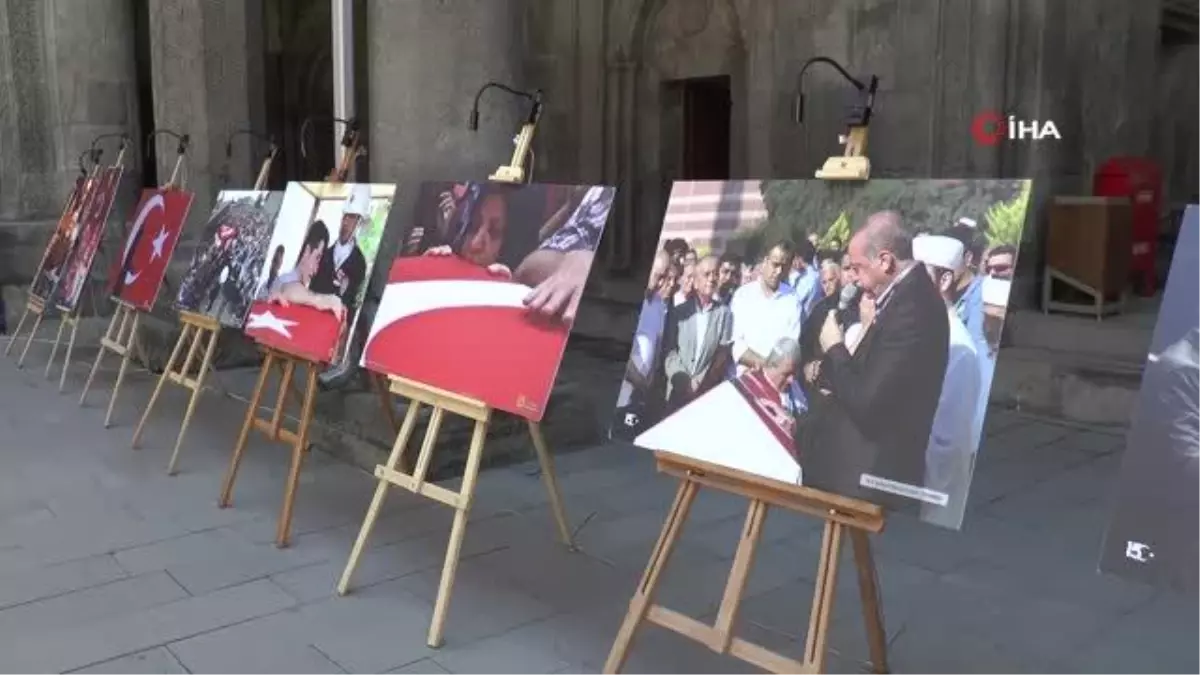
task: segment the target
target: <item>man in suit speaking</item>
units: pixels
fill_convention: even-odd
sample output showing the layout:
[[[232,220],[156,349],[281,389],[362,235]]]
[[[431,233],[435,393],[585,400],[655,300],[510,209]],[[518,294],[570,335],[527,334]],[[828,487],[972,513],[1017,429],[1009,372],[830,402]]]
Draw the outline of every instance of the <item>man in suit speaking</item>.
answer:
[[[810,486],[896,508],[915,509],[919,502],[910,499],[922,486],[925,472],[924,459],[948,357],[949,329],[945,304],[928,275],[921,273],[913,259],[911,235],[906,231],[900,213],[885,211],[870,215],[852,237],[848,250],[849,263],[861,287],[876,298],[876,318],[851,355],[833,311],[826,316],[819,339],[824,356],[817,367],[818,389],[801,433],[801,450],[806,457],[805,482]]]
[[[717,302],[715,298],[718,288],[718,259],[714,256],[706,256],[694,265],[693,294],[672,313],[667,330],[667,352],[663,361],[667,382],[667,397],[670,410],[681,407],[720,382],[728,368],[733,335],[733,315],[727,304]]]

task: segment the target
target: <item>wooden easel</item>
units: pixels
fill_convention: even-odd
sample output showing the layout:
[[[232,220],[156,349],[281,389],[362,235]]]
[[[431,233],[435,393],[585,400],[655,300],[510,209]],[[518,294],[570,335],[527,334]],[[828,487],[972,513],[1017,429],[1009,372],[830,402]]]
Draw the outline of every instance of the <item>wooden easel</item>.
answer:
[[[669,452],[656,451],[657,470],[680,480],[678,492],[605,664],[604,673],[621,672],[638,627],[646,620],[722,653],[773,673],[819,673],[824,671],[843,535],[848,532],[852,542],[872,669],[876,673],[888,673],[886,637],[875,566],[868,535],[882,532],[886,520],[881,507],[867,502],[752,475]],[[824,527],[808,627],[802,660],[790,658],[735,636],[734,631],[748,576],[752,566],[769,506],[785,508],[824,520]],[[714,625],[709,625],[653,602],[654,595],[698,491],[701,486],[748,498],[749,508]],[[861,153],[865,151],[870,105],[858,124],[853,123],[845,140],[846,156],[829,158],[815,177],[830,180],[864,180],[869,178],[870,163]]]
[[[493,409],[483,402],[403,378],[391,377],[390,392],[409,400],[407,411],[386,464],[377,466],[374,473],[379,482],[337,587],[338,595],[345,595],[390,488],[398,487],[449,506],[455,510],[426,645],[435,648],[442,646],[444,627],[485,443]],[[442,420],[447,412],[473,421],[474,425],[466,459],[460,489],[456,492],[426,481]],[[576,549],[564,509],[551,455],[539,422],[527,421],[528,427],[561,540],[571,551]],[[495,181],[508,182],[525,177],[524,163],[535,131],[537,116],[535,111],[523,126],[511,164],[499,167],[490,178]],[[432,408],[415,466],[411,473],[403,465],[406,448],[413,433],[422,404]],[[534,104],[540,110],[540,100]]]
[[[26,306],[18,323],[5,348],[5,356],[9,354],[28,318],[32,316],[34,320],[26,339],[17,363],[17,368],[22,368],[32,342],[35,337],[48,309],[47,299],[33,292],[31,288]],[[57,332],[50,357],[46,365],[45,376],[48,378],[66,325],[71,325],[72,329],[59,389],[61,391],[65,384],[65,375],[78,325],[78,317],[77,310],[64,309],[60,306],[54,305],[61,313],[62,321]],[[84,153],[91,156],[93,167],[85,173],[85,188],[97,179],[103,168],[98,164],[102,151],[94,147]],[[118,166],[122,163],[126,145],[123,140],[116,161],[112,166]],[[40,277],[45,265],[45,254],[32,278],[36,281]],[[60,216],[60,220],[67,214],[65,209]],[[86,194],[77,196],[82,202]],[[67,209],[73,206],[68,199]],[[58,289],[51,288],[51,296]]]
[[[308,439],[315,401],[320,363],[265,347],[265,358],[261,366],[259,376],[247,407],[247,412],[224,479],[218,504],[222,509],[230,506],[236,477],[252,429],[263,432],[270,440],[286,442],[291,450],[290,467],[276,533],[276,547],[285,548],[290,542],[290,532],[294,502],[304,455],[308,447]],[[339,165],[326,177],[326,182],[337,183],[345,182],[356,159],[365,152],[355,123],[350,122],[341,142],[345,150]],[[301,399],[301,412],[296,431],[282,427],[284,412],[290,396],[297,367],[307,368]],[[260,418],[258,412],[265,390],[268,375],[273,367],[281,369],[281,378],[277,393],[275,406],[269,418]]]
[[[139,333],[141,311],[130,304],[115,297],[116,309],[104,334],[79,400],[80,407],[85,404],[87,395],[106,353],[110,351],[122,358],[110,397],[104,422],[104,428],[110,427],[112,414],[130,362],[136,356],[146,370],[150,371],[150,363]],[[185,135],[179,137],[178,155],[169,180],[159,189],[164,190],[182,186],[180,175],[185,157],[189,138]],[[174,133],[163,130],[157,130],[150,135],[158,133]]]
[[[178,461],[183,440],[211,369],[222,326],[216,318],[189,311],[179,311],[181,331],[168,360],[135,430],[131,443],[132,449],[138,449],[143,431],[166,382],[170,381],[190,391],[187,407],[179,429],[168,467],[168,475],[175,475],[178,471]],[[272,143],[269,151],[262,164],[253,187],[255,191],[262,190],[266,185],[272,163],[279,149]],[[202,354],[198,368],[194,368],[198,354]],[[186,347],[186,358],[179,360]]]

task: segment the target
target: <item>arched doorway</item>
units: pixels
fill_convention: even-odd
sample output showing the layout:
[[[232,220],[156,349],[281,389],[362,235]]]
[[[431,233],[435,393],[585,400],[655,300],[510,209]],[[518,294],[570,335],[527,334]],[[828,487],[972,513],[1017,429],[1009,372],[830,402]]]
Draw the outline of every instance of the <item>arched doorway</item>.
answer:
[[[617,102],[617,179],[625,188],[619,207],[620,229],[609,251],[609,269],[615,272],[646,269],[654,251],[673,180],[725,179],[745,176],[747,136],[747,56],[742,18],[734,0],[643,0],[635,8],[627,4],[628,40],[618,47],[612,70]]]

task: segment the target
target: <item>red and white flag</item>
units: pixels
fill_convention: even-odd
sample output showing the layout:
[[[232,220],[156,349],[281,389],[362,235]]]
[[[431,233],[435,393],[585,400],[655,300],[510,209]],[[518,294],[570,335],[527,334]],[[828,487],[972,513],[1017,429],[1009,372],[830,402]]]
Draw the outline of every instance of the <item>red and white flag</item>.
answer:
[[[735,380],[723,382],[670,415],[638,436],[634,442],[637,446],[653,450],[661,450],[794,485],[802,485],[802,471],[794,441],[794,419],[787,406],[781,403],[780,392],[757,371],[749,371]]]
[[[112,295],[142,311],[151,310],[166,274],[169,263],[194,197],[193,193],[177,190],[148,189],[143,191],[140,201],[135,209],[120,256],[114,259],[108,278],[108,290]]]
[[[272,302],[255,301],[243,329],[246,335],[265,346],[312,361],[323,363],[330,362],[339,340],[342,324],[332,312],[295,304],[284,305]]]
[[[544,319],[526,309],[523,301],[531,291],[529,287],[495,275],[481,267],[456,256],[425,256],[396,258],[362,357],[363,367],[380,373],[402,377],[480,401],[487,405],[536,421],[541,419],[562,358],[570,328],[566,323]]]

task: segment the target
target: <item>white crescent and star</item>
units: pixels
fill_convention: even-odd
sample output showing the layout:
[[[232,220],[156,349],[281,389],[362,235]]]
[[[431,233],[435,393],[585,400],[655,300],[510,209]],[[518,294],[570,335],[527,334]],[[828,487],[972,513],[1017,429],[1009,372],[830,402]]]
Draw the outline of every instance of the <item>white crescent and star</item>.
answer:
[[[128,261],[130,251],[150,213],[157,208],[165,211],[165,201],[162,193],[156,193],[149,198],[142,207],[136,217],[132,228],[127,239],[123,254],[122,260]],[[153,242],[157,253],[156,257],[162,257],[162,243],[167,236],[164,227]],[[134,282],[141,273],[137,269],[125,272],[124,285],[128,286]]]
[[[289,339],[292,338],[289,328],[298,324],[296,321],[286,320],[276,316],[269,310],[259,314],[251,314],[246,325],[247,329],[259,328],[273,331]]]

